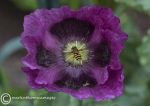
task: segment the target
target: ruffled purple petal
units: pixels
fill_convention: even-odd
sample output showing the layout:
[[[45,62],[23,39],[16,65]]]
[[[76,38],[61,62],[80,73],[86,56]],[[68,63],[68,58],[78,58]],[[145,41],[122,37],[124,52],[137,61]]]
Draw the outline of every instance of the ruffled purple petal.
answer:
[[[111,68],[116,69],[120,69],[121,67],[121,65],[119,57],[121,52],[124,47],[124,43],[127,39],[127,37],[124,33],[124,36],[122,31],[122,35],[121,34],[119,35],[119,33],[115,33],[109,30],[105,30],[103,33],[104,39],[106,39],[111,50],[111,58],[110,62]],[[120,36],[123,36],[121,37],[117,37]]]
[[[55,85],[54,84],[55,81],[59,79],[60,79],[60,75],[61,73],[59,69],[58,68],[54,68],[54,67],[50,70],[42,70],[34,69],[34,70],[27,67],[23,67],[22,70],[27,74],[29,83],[31,87],[35,89],[44,88],[48,89],[50,91],[59,91],[59,88]]]
[[[92,88],[87,88],[89,87],[82,88],[78,90],[74,90],[65,88],[61,90],[61,91],[69,94],[77,98],[83,100],[81,99],[93,98],[97,101],[106,100],[112,99],[116,97],[121,95],[123,92],[123,81],[124,77],[123,76],[122,69],[117,70],[113,70],[109,68],[108,70],[109,77],[105,83],[101,84],[99,84],[96,86]]]
[[[24,32],[22,33],[21,40],[22,43],[27,50],[28,54],[23,58],[23,63],[26,67],[22,70],[27,74],[29,81],[30,85],[34,88],[44,88],[51,92],[64,92],[69,94],[79,99],[83,99],[91,97],[95,98],[97,101],[102,100],[111,99],[122,94],[123,88],[123,79],[122,66],[120,62],[119,56],[121,52],[124,47],[124,44],[127,39],[127,35],[121,30],[119,18],[113,15],[111,9],[94,6],[89,6],[79,9],[81,10],[74,11],[66,7],[55,9],[48,10],[44,9],[39,9],[27,16],[25,16],[24,27]],[[71,66],[66,66],[63,55],[62,50],[65,44],[71,41],[83,41],[87,45],[90,52],[90,56],[89,63],[81,68],[75,68]],[[76,71],[84,71],[82,72],[74,72]],[[69,72],[72,73],[74,74],[69,74]]]
[[[92,90],[93,97],[98,101],[103,100],[112,99],[116,97],[116,96],[120,96],[123,92],[123,81],[124,77],[123,76],[122,69],[116,70],[109,69],[109,77],[107,81],[105,81],[107,82],[103,84],[96,87]]]
[[[46,84],[44,85],[48,84],[52,84],[57,80],[60,78],[60,73],[59,75],[60,69],[56,68],[53,67],[53,68],[46,70],[40,70],[38,74],[36,79],[35,80],[36,83],[41,84]]]
[[[31,70],[31,69],[27,67],[24,67],[21,69],[25,72],[28,77],[28,81],[32,88],[37,89],[42,88],[46,85],[39,84],[35,82],[36,77],[38,76],[39,70]]]
[[[76,98],[81,99],[79,100],[90,98],[91,97],[92,98],[93,97],[92,92],[91,93],[92,88],[81,88],[81,89],[77,91],[75,90],[68,89],[64,89],[63,92],[64,92],[71,95]]]
[[[111,50],[112,55],[111,58],[110,63],[112,66],[113,67],[120,68],[121,66],[119,59],[119,55],[122,50],[124,46],[124,42],[127,40],[127,36],[121,29],[120,22],[119,18],[114,15],[113,14],[111,9],[107,8],[100,7],[96,6],[88,6],[80,9],[77,13],[77,18],[82,20],[86,20],[90,22],[94,25],[95,29],[92,35],[91,39],[88,43],[91,48],[98,46],[100,46],[100,42],[103,42],[103,40],[107,41]]]
[[[98,84],[103,84],[107,81],[109,76],[108,71],[109,70],[105,67],[106,68],[97,67],[93,67],[91,70],[94,78],[96,79]]]

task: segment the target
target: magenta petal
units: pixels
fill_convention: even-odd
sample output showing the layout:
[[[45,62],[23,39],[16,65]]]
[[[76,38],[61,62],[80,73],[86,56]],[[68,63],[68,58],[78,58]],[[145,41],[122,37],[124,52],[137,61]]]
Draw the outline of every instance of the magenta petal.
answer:
[[[103,84],[107,81],[109,74],[108,76],[108,72],[107,67],[102,68],[100,67],[96,67],[91,69],[93,74],[93,77],[96,78],[96,79],[98,83],[99,84]]]
[[[31,36],[24,36],[26,37],[22,37],[21,42],[25,48],[26,48],[28,52],[33,53],[37,52],[36,51],[36,47],[37,43],[35,38]]]
[[[31,69],[27,67],[23,67],[22,70],[26,73],[28,77],[28,81],[32,88],[36,89],[41,88],[43,88],[44,85],[38,84],[35,82],[35,80],[39,72],[39,70],[31,70]]]
[[[24,32],[22,34],[22,41],[24,45],[27,45],[29,41],[25,40],[27,36],[28,37],[31,37],[36,40],[36,43],[41,44],[43,44],[43,46],[53,49],[59,48],[57,47],[59,42],[53,37],[52,36],[48,31],[49,31],[49,27],[58,21],[58,17],[59,19],[63,19],[61,17],[65,15],[63,14],[62,10],[60,10],[54,9],[50,11],[50,10],[43,9],[39,10],[41,9],[37,10],[33,13],[32,13],[29,15],[25,16],[24,23]],[[58,12],[59,10],[59,14]]]
[[[113,70],[109,69],[109,77],[105,84],[97,86],[96,88],[92,90],[92,93],[97,101],[109,99],[112,99],[116,97],[116,96],[120,96],[122,94],[123,90],[123,81],[124,77],[123,76],[122,69],[117,70]]]
[[[83,88],[77,91],[74,91],[70,92],[71,95],[81,100],[83,99],[87,99],[88,98],[93,97],[92,93],[90,88]],[[65,92],[68,93],[68,91]]]
[[[33,54],[31,54],[33,55],[29,54],[27,55],[22,59],[22,63],[27,67],[31,68],[32,69],[37,69],[37,66],[35,56],[34,58]]]
[[[24,21],[24,31],[21,36],[21,41],[23,45],[27,51],[27,55],[22,59],[23,63],[26,67],[22,69],[27,75],[29,80],[29,84],[34,88],[43,88],[51,92],[64,92],[73,96],[78,99],[93,98],[98,101],[102,100],[111,99],[116,97],[122,94],[123,90],[123,72],[122,65],[120,61],[120,54],[124,48],[124,44],[127,39],[127,35],[123,32],[120,26],[120,22],[119,18],[114,15],[111,9],[97,6],[88,6],[75,11],[67,7],[55,8],[50,10],[44,9],[38,9],[29,15],[25,16]],[[63,51],[65,46],[74,41],[84,42],[87,47],[88,55],[89,58],[79,67],[66,60],[64,54],[67,51]],[[76,59],[82,59],[82,55],[76,51],[77,52],[73,54]]]
[[[111,57],[110,64],[112,68],[116,69],[120,69],[121,67],[121,65],[119,57],[121,52],[124,47],[124,42],[126,41],[127,37],[127,35],[123,34],[123,31],[121,36],[120,33],[116,33],[111,31],[112,30],[105,30],[103,33],[104,38],[106,39],[108,43],[111,50]]]
[[[43,36],[42,44],[45,45],[43,46],[52,50],[54,50],[55,53],[57,53],[60,48],[59,49],[59,45],[61,45],[59,41],[55,38],[48,32],[46,32],[44,38]]]
[[[99,44],[103,39],[103,37],[99,28],[96,28],[94,32],[90,41],[89,40],[89,45],[92,47]]]
[[[32,13],[32,14],[25,16],[24,21],[24,29],[23,36],[37,36],[38,34],[41,30],[41,23],[39,22],[39,18],[34,14],[36,13]]]
[[[51,69],[45,70],[43,70],[39,71],[37,78],[36,78],[35,82],[39,84],[53,84],[58,78],[59,80],[59,69],[55,68],[56,69],[52,68]]]

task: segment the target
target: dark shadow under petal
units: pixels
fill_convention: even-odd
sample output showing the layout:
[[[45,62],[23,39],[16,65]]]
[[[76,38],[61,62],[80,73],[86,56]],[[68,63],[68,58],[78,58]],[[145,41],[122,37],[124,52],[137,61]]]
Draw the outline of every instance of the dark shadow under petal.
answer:
[[[66,39],[66,37],[74,36],[78,37],[85,38],[88,40],[90,39],[91,35],[92,34],[94,30],[94,26],[89,22],[87,21],[81,20],[74,18],[67,18],[69,19],[65,19],[60,22],[59,22],[55,24],[50,28],[50,32],[55,35],[59,38],[62,39]]]
[[[107,42],[108,41],[102,41],[96,49],[95,47],[94,56],[94,61],[96,64],[102,66],[100,67],[104,67],[110,63],[111,55],[111,51],[109,46]]]
[[[37,48],[36,59],[37,63],[39,66],[48,67],[55,62],[55,54],[53,53],[49,50],[48,50],[41,46],[38,46]]]
[[[66,76],[62,77],[63,78],[55,82],[56,85],[61,88],[68,88],[72,89],[77,90],[83,87],[91,87],[89,88],[96,86],[97,82],[96,79],[93,78],[86,74],[83,74],[81,75],[77,78],[70,77],[69,75],[64,75]]]

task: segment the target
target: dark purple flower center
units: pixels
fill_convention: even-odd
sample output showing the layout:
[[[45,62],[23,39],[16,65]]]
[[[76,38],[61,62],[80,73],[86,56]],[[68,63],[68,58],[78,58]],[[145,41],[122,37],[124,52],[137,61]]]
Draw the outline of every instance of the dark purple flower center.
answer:
[[[62,88],[66,88],[75,89],[77,90],[83,87],[94,87],[97,83],[97,81],[93,78],[86,74],[83,74],[81,75],[77,78],[70,77],[69,75],[65,75],[62,79],[55,82],[56,85]]]
[[[97,48],[95,50],[94,55],[94,59],[95,63],[101,66],[102,67],[104,67],[109,64],[111,57],[111,51],[107,42],[106,41],[102,41],[104,42],[101,42]]]
[[[91,36],[89,36],[93,33],[94,29],[94,26],[89,22],[84,20],[80,20],[75,18],[67,18],[69,19],[65,19],[60,22],[59,22],[55,24],[50,28],[50,32],[55,35],[59,38],[62,39],[66,39],[66,37],[74,36],[83,38],[87,38],[87,40],[89,40]]]
[[[53,63],[55,62],[55,56],[51,51],[46,49],[41,46],[39,46],[38,48],[37,46],[37,51],[36,56],[37,64],[44,67],[48,67]]]
[[[81,38],[86,38],[87,41],[91,39],[90,38],[94,30],[94,27],[90,22],[77,19],[73,18],[63,19],[62,21],[55,24],[50,28],[50,32],[54,35],[59,38],[60,41],[65,40],[68,36],[68,38],[72,36],[78,37]],[[56,85],[62,88],[66,88],[75,89],[77,90],[83,87],[94,87],[97,83],[96,79],[95,79],[87,74],[82,74],[76,78],[72,77],[71,76],[67,74],[68,75],[63,75],[63,77],[55,82]],[[105,41],[104,41],[100,43],[98,47],[94,49],[94,56],[93,61],[94,59],[95,64],[99,65],[102,67],[103,67],[109,64],[111,56],[111,51],[107,42]],[[76,65],[79,61],[79,64],[82,59],[86,59],[87,57],[87,52],[83,53],[84,52],[80,53],[78,48],[81,48],[77,46],[83,46],[82,44],[78,45],[78,42],[76,41],[77,43],[69,43],[69,46],[66,47],[66,49],[62,52],[65,52],[65,59],[71,63]],[[46,49],[41,46],[40,45],[37,49],[36,60],[37,58],[37,64],[44,67],[50,67],[51,64],[55,62],[55,57],[56,57],[51,51]],[[69,49],[67,47],[70,47],[71,44],[73,48]],[[71,55],[72,57],[72,58],[70,57]],[[76,46],[73,45],[75,44]],[[71,54],[68,54],[69,53]],[[82,55],[84,56],[81,56]],[[85,58],[82,58],[83,57]]]

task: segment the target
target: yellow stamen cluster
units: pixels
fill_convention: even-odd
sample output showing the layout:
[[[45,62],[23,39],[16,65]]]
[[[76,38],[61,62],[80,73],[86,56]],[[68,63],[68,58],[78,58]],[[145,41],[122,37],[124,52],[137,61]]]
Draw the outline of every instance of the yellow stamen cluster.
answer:
[[[73,41],[75,42],[71,42],[65,45],[65,47],[63,51],[65,60],[66,62],[70,63],[75,66],[80,65],[81,65],[88,60],[88,57],[89,51],[88,51],[86,46],[85,43],[84,43],[77,41]]]

